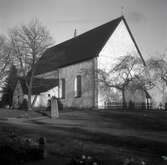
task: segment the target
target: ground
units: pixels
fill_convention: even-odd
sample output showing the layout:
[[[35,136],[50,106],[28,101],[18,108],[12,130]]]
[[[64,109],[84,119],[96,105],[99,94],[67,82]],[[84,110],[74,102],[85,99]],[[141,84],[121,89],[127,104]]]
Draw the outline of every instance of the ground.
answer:
[[[154,162],[151,164],[160,165],[165,165],[166,161],[161,158],[163,156],[167,156],[167,112],[150,111],[152,112],[144,111],[137,112],[119,111],[81,110],[65,110],[60,113],[60,118],[56,119],[51,119],[47,116],[43,114],[35,112],[30,112],[11,110],[6,110],[0,109],[0,133],[3,134],[9,131],[14,131],[17,135],[36,139],[41,136],[46,137],[47,141],[48,159],[39,162],[29,163],[32,165],[42,165],[47,163],[48,165],[57,164],[67,164],[73,156],[80,154],[87,154],[95,157],[104,160],[105,164],[119,164],[127,158],[132,156],[136,159],[141,159],[147,162]]]

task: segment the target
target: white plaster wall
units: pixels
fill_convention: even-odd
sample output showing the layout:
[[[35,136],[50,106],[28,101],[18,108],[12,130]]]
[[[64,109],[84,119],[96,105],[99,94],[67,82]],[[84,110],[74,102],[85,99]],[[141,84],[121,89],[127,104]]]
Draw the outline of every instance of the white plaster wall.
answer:
[[[125,56],[129,54],[134,55],[134,56],[139,54],[138,53],[135,46],[125,25],[123,21],[121,21],[117,27],[114,32],[109,39],[99,54],[98,63],[98,67],[99,69],[103,69],[107,71],[108,71],[115,66],[116,62],[117,62],[119,57]]]
[[[96,99],[95,96],[96,95],[95,90],[95,59],[92,59],[90,60],[75,64],[62,68],[59,69],[59,80],[63,79],[64,77],[65,81],[65,98],[63,99],[61,99],[61,101],[64,107],[68,107],[87,108],[91,108],[95,106]],[[81,75],[81,97],[74,97],[74,82],[75,78],[77,75]]]
[[[55,87],[51,89],[45,92],[44,92],[37,96],[36,103],[35,101],[34,107],[47,107],[48,99],[49,99],[48,94],[50,94],[50,97],[55,96],[58,98],[58,87]],[[32,96],[32,102],[33,100],[35,96]]]
[[[122,20],[118,26],[107,42],[99,54],[98,60],[97,61],[98,65],[98,69],[101,69],[106,71],[107,72],[114,68],[116,63],[117,63],[119,58],[123,56],[129,55],[129,54],[133,56],[139,56],[139,55],[135,46],[125,25],[123,21]],[[100,90],[100,88],[98,88],[99,93],[98,94],[98,106],[104,106],[105,97],[104,96],[103,91]],[[114,91],[117,92],[119,91]]]
[[[55,87],[45,92],[41,93],[39,94],[41,95],[38,95],[34,105],[34,107],[47,107],[48,99],[49,99],[48,94],[50,94],[50,97],[54,96],[58,97],[58,87],[59,86]],[[37,78],[52,79],[58,79],[58,70],[54,70],[56,71],[53,71],[45,73],[38,75],[34,76]],[[33,95],[31,100],[33,101],[33,100],[35,96],[34,97]]]

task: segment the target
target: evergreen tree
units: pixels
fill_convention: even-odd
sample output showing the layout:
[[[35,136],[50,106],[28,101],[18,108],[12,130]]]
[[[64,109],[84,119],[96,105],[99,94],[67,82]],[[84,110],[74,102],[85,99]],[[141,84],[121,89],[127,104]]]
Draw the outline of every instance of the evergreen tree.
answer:
[[[2,104],[3,106],[7,105],[11,106],[12,104],[12,98],[13,94],[17,81],[17,70],[15,66],[13,64],[10,68],[8,76],[6,79],[6,82],[4,87],[3,90],[4,93],[2,97]]]

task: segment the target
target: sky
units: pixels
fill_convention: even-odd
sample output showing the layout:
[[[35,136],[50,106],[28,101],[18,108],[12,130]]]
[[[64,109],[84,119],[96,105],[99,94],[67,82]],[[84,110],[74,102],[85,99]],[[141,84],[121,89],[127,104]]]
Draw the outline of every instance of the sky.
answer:
[[[32,19],[36,17],[45,25],[50,32],[56,44],[60,43],[64,41],[73,37],[75,27],[77,30],[77,35],[78,35],[104,23],[108,22],[115,18],[119,17],[123,13],[133,34],[145,60],[151,56],[158,56],[163,53],[167,52],[167,0],[0,0],[0,34],[6,34],[9,30],[9,29],[19,25],[28,23]]]

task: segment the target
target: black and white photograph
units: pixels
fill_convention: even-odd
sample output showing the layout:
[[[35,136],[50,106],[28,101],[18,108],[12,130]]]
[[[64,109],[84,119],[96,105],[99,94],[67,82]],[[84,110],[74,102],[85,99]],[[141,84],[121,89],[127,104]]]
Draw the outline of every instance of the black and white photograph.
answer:
[[[0,164],[5,165],[167,165],[167,0],[0,0]]]

